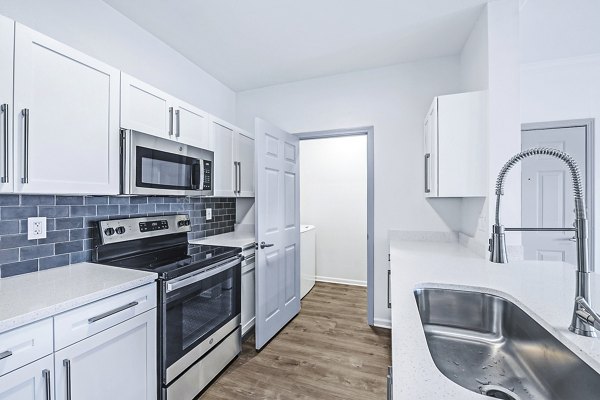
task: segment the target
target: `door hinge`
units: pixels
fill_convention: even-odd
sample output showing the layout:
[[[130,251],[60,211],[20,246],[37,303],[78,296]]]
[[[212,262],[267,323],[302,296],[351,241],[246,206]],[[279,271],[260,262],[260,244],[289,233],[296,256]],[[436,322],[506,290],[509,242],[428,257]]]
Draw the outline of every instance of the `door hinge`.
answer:
[[[388,261],[391,261],[391,254],[388,254]]]

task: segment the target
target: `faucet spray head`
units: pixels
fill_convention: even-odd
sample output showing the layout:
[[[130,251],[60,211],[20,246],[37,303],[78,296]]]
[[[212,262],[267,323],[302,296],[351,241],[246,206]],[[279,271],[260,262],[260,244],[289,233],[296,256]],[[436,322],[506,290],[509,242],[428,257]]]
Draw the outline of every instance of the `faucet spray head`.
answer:
[[[490,261],[496,263],[507,263],[508,261],[505,238],[504,227],[503,225],[498,225],[494,224],[492,231],[492,236],[489,241]]]

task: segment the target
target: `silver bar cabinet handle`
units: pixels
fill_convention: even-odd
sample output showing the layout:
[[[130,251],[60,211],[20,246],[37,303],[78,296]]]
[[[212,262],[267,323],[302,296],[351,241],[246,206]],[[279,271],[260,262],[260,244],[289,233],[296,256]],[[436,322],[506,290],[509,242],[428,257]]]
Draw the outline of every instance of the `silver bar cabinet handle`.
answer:
[[[169,136],[172,136],[173,134],[173,107],[169,107],[169,125],[168,132]]]
[[[175,110],[176,129],[175,134],[176,137],[180,137],[180,110]]]
[[[23,184],[28,183],[29,177],[29,159],[28,161],[29,153],[29,130],[30,114],[29,109],[26,108],[22,110],[22,114],[24,118],[24,126],[23,149],[24,154],[23,165],[23,176],[21,180]]]
[[[239,176],[238,185],[238,194],[242,193],[241,192],[242,182],[242,171],[241,162],[238,162],[238,172]]]
[[[69,359],[63,359],[63,364],[66,370],[66,398],[67,400],[71,400],[71,364]]]
[[[93,323],[125,310],[134,307],[140,303],[136,301],[134,301],[129,303],[111,310],[88,319],[88,323]]]
[[[234,194],[237,193],[238,187],[238,162],[236,161],[234,161],[234,173],[235,179],[234,190]]]
[[[389,269],[388,272],[388,279],[387,296],[388,302],[387,307],[390,308],[391,308],[391,269]]]
[[[8,183],[9,181],[8,171],[9,167],[9,127],[8,125],[9,117],[8,113],[9,109],[9,104],[4,104],[0,106],[0,110],[4,114],[3,127],[3,134],[4,156],[3,169],[4,167],[3,175],[0,180],[1,183]]]
[[[51,379],[50,370],[46,369],[45,368],[42,372],[45,381],[46,399],[47,400],[51,400]]]
[[[8,350],[1,353],[0,354],[0,360],[7,358],[13,355],[12,351]]]
[[[429,180],[429,167],[430,153],[426,153],[424,158],[425,160],[425,193],[430,193]]]

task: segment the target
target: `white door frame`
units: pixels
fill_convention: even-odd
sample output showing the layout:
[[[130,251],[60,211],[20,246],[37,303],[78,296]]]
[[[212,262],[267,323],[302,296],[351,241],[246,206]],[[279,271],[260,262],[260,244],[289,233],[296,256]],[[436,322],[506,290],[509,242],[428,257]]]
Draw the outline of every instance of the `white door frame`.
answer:
[[[585,169],[586,175],[585,190],[585,194],[588,222],[588,248],[589,264],[592,271],[596,270],[594,261],[595,257],[595,211],[594,207],[595,201],[595,189],[594,178],[595,174],[594,151],[594,119],[576,119],[572,120],[554,121],[530,123],[524,123],[520,126],[522,135],[529,131],[549,129],[557,129],[581,127],[585,128],[585,146],[586,162]]]
[[[367,295],[368,301],[367,314],[368,324],[374,327],[374,126],[363,127],[310,132],[294,133],[301,140],[320,139],[327,138],[362,135],[367,135]]]

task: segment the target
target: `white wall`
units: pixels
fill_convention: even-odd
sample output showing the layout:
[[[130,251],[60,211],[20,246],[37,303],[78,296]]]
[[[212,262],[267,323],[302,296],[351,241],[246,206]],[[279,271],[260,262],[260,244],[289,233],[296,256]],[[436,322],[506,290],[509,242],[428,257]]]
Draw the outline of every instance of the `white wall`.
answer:
[[[376,323],[384,324],[390,319],[387,307],[388,231],[392,229],[423,231],[449,231],[458,230],[460,223],[460,200],[440,200],[426,201],[422,192],[423,178],[423,119],[434,96],[459,92],[459,57],[448,57],[291,83],[238,93],[237,106],[238,125],[252,131],[255,116],[263,118],[290,132],[305,132],[369,126],[374,126],[374,156],[375,186],[374,193],[375,229],[374,314]]]
[[[488,90],[488,100],[487,165],[481,165],[488,170],[488,194],[486,198],[463,199],[461,206],[461,232],[467,235],[466,243],[480,254],[487,255],[487,241],[495,212],[495,191],[494,186],[497,174],[508,159],[520,151],[519,82],[519,7],[518,0],[498,0],[488,3],[466,43],[461,55],[461,86],[463,90]],[[501,222],[507,226],[520,226],[520,169],[518,165],[509,175],[502,198]],[[510,251],[521,251],[521,241],[519,233],[511,233],[506,236]]]
[[[488,96],[489,118],[489,177],[488,226],[492,225],[495,212],[495,191],[494,184],[498,173],[509,158],[521,151],[520,105],[519,62],[519,0],[502,0],[490,2],[488,6],[488,38],[489,92]],[[505,189],[501,205],[501,222],[506,226],[521,226],[521,191],[520,168],[518,164],[509,174],[505,184]],[[510,253],[511,247],[517,250],[521,248],[521,238],[519,233],[514,232],[506,235],[506,242]]]
[[[302,225],[316,225],[316,270],[317,280],[366,286],[367,274],[367,135],[307,140],[301,140],[299,148],[300,158],[300,216]]]
[[[523,123],[540,122],[591,118],[595,119],[595,159],[600,155],[600,142],[598,138],[600,114],[600,54],[587,56],[526,64],[521,67],[521,119]],[[594,221],[596,243],[593,244],[595,249],[600,249],[600,222]],[[600,162],[596,161],[595,166],[596,186],[600,175]],[[595,210],[600,210],[600,196],[595,196]]]
[[[596,0],[527,0],[521,11],[520,26],[521,62],[526,63],[545,61],[562,58],[571,58],[600,53],[600,26],[598,22],[600,18],[600,1]]]
[[[489,89],[489,62],[488,39],[488,10],[486,5],[482,11],[460,54],[460,85],[462,91],[477,91]],[[461,202],[461,226],[460,231],[467,236],[467,244],[481,255],[485,255],[485,249],[483,244],[488,240],[487,196],[483,198],[464,198]],[[489,136],[489,132],[482,132],[481,135]],[[487,169],[487,165],[480,166]]]
[[[75,48],[211,113],[231,122],[235,122],[235,93],[177,52],[100,0],[0,0],[0,13],[51,37]]]
[[[520,110],[521,122],[526,123],[594,118],[595,122],[595,159],[600,155],[600,143],[598,139],[600,112],[600,38],[600,26],[597,22],[600,12],[600,2],[593,0],[554,1],[536,0],[529,0],[521,13],[520,23],[521,35],[521,60],[525,62],[521,65],[520,80],[520,93],[521,101]],[[600,248],[600,223],[594,221],[596,237],[595,249]],[[600,176],[600,163],[595,161],[595,177],[597,182]],[[599,211],[600,203],[600,196],[596,196],[594,207]],[[554,29],[560,23],[562,29]]]

